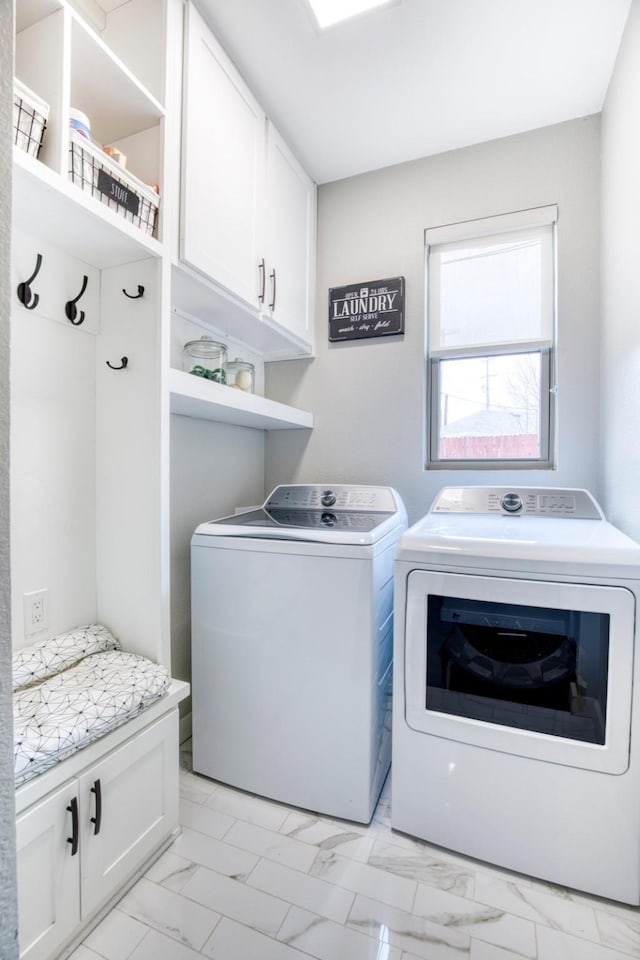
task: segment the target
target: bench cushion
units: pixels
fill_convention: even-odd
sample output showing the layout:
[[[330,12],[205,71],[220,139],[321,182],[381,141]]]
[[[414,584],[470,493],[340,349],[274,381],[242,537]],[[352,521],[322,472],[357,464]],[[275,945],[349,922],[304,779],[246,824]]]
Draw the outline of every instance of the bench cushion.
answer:
[[[31,682],[14,693],[15,781],[17,785],[42,772],[138,714],[167,690],[170,680],[167,669],[143,657],[115,650],[89,654],[67,669],[38,683]]]
[[[89,624],[60,635],[40,641],[34,645],[16,652],[13,656],[13,691],[18,690],[51,677],[72,666],[90,654],[121,648],[120,644],[107,628],[99,624]]]

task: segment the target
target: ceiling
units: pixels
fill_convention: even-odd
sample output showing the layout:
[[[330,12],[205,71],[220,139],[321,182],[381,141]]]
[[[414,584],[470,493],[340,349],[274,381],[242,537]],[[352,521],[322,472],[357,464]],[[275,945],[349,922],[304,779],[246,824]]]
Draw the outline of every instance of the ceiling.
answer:
[[[393,164],[600,112],[632,0],[396,0],[393,4],[320,32],[306,0],[196,0],[197,5],[266,111],[313,178],[320,184]]]

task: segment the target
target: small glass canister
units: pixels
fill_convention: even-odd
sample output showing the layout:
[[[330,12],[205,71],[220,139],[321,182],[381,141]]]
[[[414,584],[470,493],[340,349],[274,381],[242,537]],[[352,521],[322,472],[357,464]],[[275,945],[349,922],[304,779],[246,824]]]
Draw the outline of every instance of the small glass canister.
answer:
[[[225,367],[227,360],[227,351],[225,345],[215,341],[210,336],[203,336],[198,340],[191,341],[185,344],[183,351],[183,367],[186,372],[221,383],[226,383]]]
[[[225,367],[227,385],[250,393],[254,393],[255,377],[255,370],[254,365],[236,358],[235,360],[227,363]]]

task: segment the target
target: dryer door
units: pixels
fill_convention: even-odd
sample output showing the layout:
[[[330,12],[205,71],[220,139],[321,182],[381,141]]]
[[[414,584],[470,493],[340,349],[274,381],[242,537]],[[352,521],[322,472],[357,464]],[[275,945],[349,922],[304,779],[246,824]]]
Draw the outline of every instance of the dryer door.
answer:
[[[628,768],[631,712],[635,596],[625,588],[462,575],[415,570],[408,576],[405,641],[406,722],[414,730],[507,753],[613,774],[621,774]]]

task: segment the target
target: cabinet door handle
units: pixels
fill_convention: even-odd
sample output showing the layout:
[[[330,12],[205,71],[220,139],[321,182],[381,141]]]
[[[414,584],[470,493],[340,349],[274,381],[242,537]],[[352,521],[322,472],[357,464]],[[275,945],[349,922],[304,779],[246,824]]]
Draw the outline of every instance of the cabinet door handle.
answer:
[[[72,836],[66,841],[71,844],[71,856],[76,855],[78,851],[79,833],[78,804],[77,797],[73,797],[70,802],[70,804],[66,809],[72,814]]]
[[[95,796],[95,816],[90,819],[94,826],[94,835],[96,835],[100,832],[102,813],[102,806],[101,783],[99,778],[94,783],[93,787],[91,787],[91,791]]]
[[[269,276],[272,282],[272,301],[269,305],[270,310],[275,310],[276,298],[276,270],[275,267]]]
[[[260,288],[260,292],[258,296],[258,299],[261,304],[264,303],[266,287],[266,270],[265,261],[263,257],[258,264],[261,278]]]

